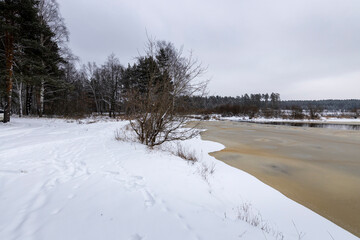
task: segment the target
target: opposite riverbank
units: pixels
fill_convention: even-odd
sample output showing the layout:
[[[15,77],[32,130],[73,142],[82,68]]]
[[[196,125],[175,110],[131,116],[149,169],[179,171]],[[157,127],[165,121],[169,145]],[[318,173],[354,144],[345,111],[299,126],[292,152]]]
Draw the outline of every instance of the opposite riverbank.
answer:
[[[202,139],[219,142],[227,146],[224,150],[212,153],[211,155],[234,167],[246,171],[290,198],[309,208],[340,226],[360,237],[360,157],[360,133],[356,131],[350,131],[327,129],[321,129],[281,126],[264,125],[224,121],[217,122],[202,122],[201,127],[208,130],[202,133]]]

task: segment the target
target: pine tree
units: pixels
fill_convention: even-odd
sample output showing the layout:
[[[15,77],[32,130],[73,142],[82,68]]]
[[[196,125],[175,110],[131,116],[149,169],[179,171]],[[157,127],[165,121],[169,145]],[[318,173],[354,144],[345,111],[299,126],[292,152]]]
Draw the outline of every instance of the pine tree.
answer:
[[[4,45],[5,75],[5,100],[4,123],[9,122],[10,120],[10,115],[12,99],[12,88],[13,78],[14,56],[15,43],[19,30],[19,1],[4,0],[0,2],[1,16],[1,31],[2,41]]]
[[[0,2],[0,13],[1,25],[0,29],[4,52],[5,72],[5,104],[4,121],[5,123],[10,121],[10,116],[12,108],[13,82],[16,63],[19,62],[19,65],[26,49],[32,47],[29,43],[33,40],[31,35],[33,27],[37,25],[37,11],[36,6],[37,2],[32,0],[4,0]]]
[[[55,0],[4,0],[0,1],[1,39],[3,44],[0,49],[4,51],[4,56],[1,60],[6,64],[1,66],[1,71],[4,72],[5,79],[1,79],[2,83],[0,85],[3,89],[0,93],[0,97],[4,95],[5,101],[5,111],[4,122],[10,121],[11,106],[15,99],[13,99],[13,83],[15,79],[15,97],[18,97],[19,113],[22,114],[22,105],[23,101],[22,92],[23,85],[26,85],[26,114],[30,114],[35,93],[35,97],[37,104],[37,111],[40,117],[43,113],[44,107],[45,90],[49,100],[58,98],[59,92],[69,86],[59,79],[62,74],[60,66],[65,62],[61,54],[62,53],[59,44],[64,44],[64,39],[67,39],[67,31],[58,12],[57,4]],[[58,22],[50,25],[48,21]]]

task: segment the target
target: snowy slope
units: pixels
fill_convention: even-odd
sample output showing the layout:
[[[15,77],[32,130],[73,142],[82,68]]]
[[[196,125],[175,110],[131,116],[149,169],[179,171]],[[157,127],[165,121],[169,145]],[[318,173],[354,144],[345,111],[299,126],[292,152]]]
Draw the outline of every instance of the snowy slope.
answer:
[[[298,239],[324,239],[348,240],[359,239],[325,219],[291,200],[246,173],[228,166],[209,156],[208,152],[222,149],[222,145],[197,138],[183,143],[187,148],[196,150],[201,161],[193,165],[163,150],[150,150],[140,144],[119,142],[114,139],[115,130],[125,125],[127,122],[105,121],[90,124],[50,119],[20,119],[14,118],[10,124],[0,124],[0,238],[5,240],[20,239],[52,240],[93,239],[130,239],[134,240],[187,239],[246,239],[250,240],[267,239]],[[215,163],[215,172],[211,174],[203,174],[206,166],[210,168]]]

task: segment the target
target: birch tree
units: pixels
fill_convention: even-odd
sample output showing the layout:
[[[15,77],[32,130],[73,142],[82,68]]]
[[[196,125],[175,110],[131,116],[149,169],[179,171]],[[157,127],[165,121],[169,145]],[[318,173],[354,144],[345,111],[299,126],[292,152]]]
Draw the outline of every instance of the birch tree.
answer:
[[[101,71],[101,85],[103,88],[101,92],[102,100],[106,105],[107,103],[109,113],[109,117],[115,117],[115,113],[118,108],[121,101],[122,76],[123,68],[118,58],[117,59],[113,53],[108,58],[106,63],[102,66]]]
[[[86,82],[86,87],[90,89],[91,95],[93,98],[95,104],[96,110],[96,112],[100,112],[100,105],[98,95],[99,88],[99,84],[96,78],[96,73],[98,70],[98,68],[95,62],[91,63],[90,62],[86,65],[83,65],[81,71],[81,75],[84,80],[85,84]]]
[[[65,49],[62,51],[66,51],[66,47],[65,45],[69,38],[69,34],[63,19],[60,14],[59,7],[58,3],[54,0],[39,0],[39,17],[40,21],[43,26],[48,26],[51,34],[47,34],[41,33],[40,38],[40,45],[44,48],[51,49],[55,47],[60,55],[61,49]],[[51,73],[45,72],[43,76],[41,76],[40,82],[38,102],[38,112],[39,116],[42,116],[44,109],[45,87],[46,85],[46,78]],[[46,61],[42,58],[42,65],[43,69],[49,69]],[[52,59],[52,61],[57,60],[60,64],[61,58],[56,59]]]

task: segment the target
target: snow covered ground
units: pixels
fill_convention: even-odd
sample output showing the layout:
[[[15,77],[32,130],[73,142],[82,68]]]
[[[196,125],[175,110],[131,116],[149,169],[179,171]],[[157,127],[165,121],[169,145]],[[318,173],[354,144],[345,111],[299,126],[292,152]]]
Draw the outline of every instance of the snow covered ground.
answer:
[[[27,239],[46,240],[99,239],[135,240],[186,239],[246,239],[251,240],[270,239],[349,240],[358,238],[313,212],[289,199],[245,172],[231,167],[209,156],[208,152],[223,149],[222,145],[197,138],[183,142],[184,146],[190,150],[195,150],[200,162],[191,164],[165,150],[175,146],[170,144],[160,149],[151,150],[137,143],[115,141],[114,132],[128,123],[103,120],[95,123],[91,120],[78,122],[55,119],[23,119],[13,118],[11,124],[0,124],[0,240]],[[211,174],[209,170],[214,166],[215,171]]]

